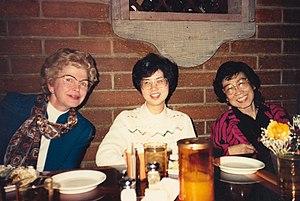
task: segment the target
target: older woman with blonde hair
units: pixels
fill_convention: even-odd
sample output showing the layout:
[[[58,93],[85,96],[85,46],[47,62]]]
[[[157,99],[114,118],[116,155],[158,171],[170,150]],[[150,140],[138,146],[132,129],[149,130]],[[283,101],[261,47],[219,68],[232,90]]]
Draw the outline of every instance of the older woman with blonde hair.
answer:
[[[41,171],[60,170],[78,168],[90,143],[93,138],[95,130],[94,126],[77,111],[82,105],[94,86],[98,83],[99,76],[95,61],[90,54],[76,50],[64,48],[59,50],[47,58],[41,68],[42,86],[43,94],[31,95],[26,95],[18,93],[8,93],[0,104],[0,131],[1,135],[0,164],[16,166],[32,166]]]

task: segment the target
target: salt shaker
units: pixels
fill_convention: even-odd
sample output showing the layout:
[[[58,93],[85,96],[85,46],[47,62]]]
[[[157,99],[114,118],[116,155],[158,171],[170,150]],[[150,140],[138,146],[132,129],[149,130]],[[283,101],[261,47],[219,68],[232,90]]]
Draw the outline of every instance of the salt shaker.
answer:
[[[157,188],[157,185],[160,181],[160,175],[158,169],[159,171],[159,163],[155,162],[153,163],[148,163],[147,166],[147,171],[148,169],[147,175],[148,185],[149,189],[153,189]]]
[[[133,188],[133,184],[135,180],[131,178],[125,177],[121,179],[120,182],[119,182],[122,187],[121,196],[121,201],[136,201],[137,197],[135,189]]]

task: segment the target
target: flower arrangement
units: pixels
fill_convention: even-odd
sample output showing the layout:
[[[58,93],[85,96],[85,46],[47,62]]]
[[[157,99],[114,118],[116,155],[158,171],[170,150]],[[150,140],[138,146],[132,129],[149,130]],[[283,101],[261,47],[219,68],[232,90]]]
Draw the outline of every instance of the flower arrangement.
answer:
[[[262,128],[262,135],[261,142],[275,154],[277,155],[282,154],[299,152],[300,150],[300,119],[300,115],[298,115],[293,117],[293,124],[287,123],[289,124],[280,123],[276,121],[272,120],[270,122],[267,128],[268,129]]]

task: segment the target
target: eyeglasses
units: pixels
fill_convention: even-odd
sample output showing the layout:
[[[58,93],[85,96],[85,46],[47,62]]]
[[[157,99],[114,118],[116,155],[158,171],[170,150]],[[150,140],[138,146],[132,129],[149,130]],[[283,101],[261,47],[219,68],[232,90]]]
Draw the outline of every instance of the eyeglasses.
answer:
[[[249,86],[249,82],[247,78],[243,78],[239,79],[236,83],[236,85],[230,84],[227,85],[223,87],[223,90],[225,94],[230,96],[231,95],[235,94],[238,87],[239,90],[244,90],[248,88]]]
[[[159,88],[163,88],[167,86],[168,82],[166,78],[157,78],[153,80],[147,79],[142,79],[141,84],[141,88],[145,90],[147,90],[151,89],[151,88],[153,85],[154,83],[156,87]]]
[[[59,77],[58,77],[55,79],[63,78],[64,83],[66,86],[70,88],[74,88],[78,86],[82,89],[84,90],[88,90],[91,87],[92,83],[91,81],[90,83],[90,81],[86,79],[78,81],[77,78],[71,75],[64,75]]]

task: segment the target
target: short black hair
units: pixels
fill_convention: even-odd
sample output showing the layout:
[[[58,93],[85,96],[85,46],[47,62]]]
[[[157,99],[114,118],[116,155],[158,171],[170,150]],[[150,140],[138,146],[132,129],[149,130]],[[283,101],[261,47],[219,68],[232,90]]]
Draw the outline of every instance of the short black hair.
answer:
[[[244,73],[249,81],[250,85],[253,87],[255,87],[254,92],[254,101],[256,106],[258,106],[263,100],[263,98],[260,91],[259,91],[261,84],[260,78],[258,76],[251,67],[250,67],[245,63],[243,62],[230,61],[223,63],[219,68],[216,75],[216,76],[213,82],[214,91],[218,98],[218,102],[225,103],[226,101],[226,95],[223,90],[223,87],[222,82],[224,79],[229,80],[233,78],[236,75],[242,72]]]
[[[133,68],[132,75],[132,80],[135,88],[141,93],[141,82],[143,78],[149,77],[153,75],[157,70],[161,70],[163,72],[164,76],[168,81],[169,87],[169,93],[166,99],[166,103],[169,100],[176,88],[178,83],[178,65],[174,62],[170,61],[169,59],[154,53],[149,53],[143,58],[137,61]]]

